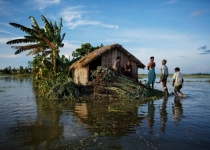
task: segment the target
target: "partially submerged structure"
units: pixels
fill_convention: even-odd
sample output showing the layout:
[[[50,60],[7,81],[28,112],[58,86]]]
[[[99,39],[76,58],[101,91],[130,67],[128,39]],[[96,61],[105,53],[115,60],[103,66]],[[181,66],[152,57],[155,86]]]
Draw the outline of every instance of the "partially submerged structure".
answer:
[[[127,60],[131,60],[132,70],[133,70],[132,74],[134,77],[138,77],[138,68],[140,68],[144,69],[145,67],[145,65],[139,60],[134,56],[122,47],[121,45],[117,44],[113,44],[111,45],[105,46],[95,50],[87,55],[85,56],[84,56],[71,65],[69,69],[71,70],[74,69],[74,83],[78,84],[87,85],[87,83],[91,80],[90,75],[91,77],[91,70],[96,70],[98,66],[101,66],[111,68],[116,60],[116,57],[119,56],[121,57],[121,66],[123,66],[126,64]]]

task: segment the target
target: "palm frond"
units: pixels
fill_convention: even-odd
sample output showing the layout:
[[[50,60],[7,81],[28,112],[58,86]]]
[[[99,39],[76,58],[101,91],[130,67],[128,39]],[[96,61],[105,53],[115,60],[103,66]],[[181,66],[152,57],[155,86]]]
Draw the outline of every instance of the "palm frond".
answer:
[[[38,42],[43,42],[45,41],[41,38],[34,36],[25,36],[24,35],[25,39],[34,40]]]
[[[62,18],[60,18],[60,27],[59,25],[60,31],[63,25],[62,24]]]
[[[44,26],[45,32],[50,39],[50,41],[53,41],[53,36],[54,32],[53,28],[52,23],[50,24],[46,18],[42,15],[41,15],[43,23],[44,21]]]
[[[45,51],[44,53],[45,57],[52,53],[52,51]]]
[[[64,32],[61,38],[61,42],[64,40],[65,34]]]
[[[8,45],[14,44],[27,43],[31,43],[38,42],[34,39],[17,39],[9,41],[5,44],[10,44]]]
[[[14,53],[17,54],[18,54],[27,50],[33,49],[34,48],[38,48],[42,46],[39,44],[29,44],[31,45],[21,46],[12,46],[10,47],[18,50]]]
[[[22,25],[15,23],[8,23],[12,26],[18,28],[24,32],[28,33],[27,34],[36,36],[38,33],[38,32],[30,28],[28,28]]]
[[[26,55],[26,56],[38,54],[44,51],[43,50],[42,48],[33,48],[33,49],[29,51]]]
[[[34,26],[35,26],[39,28],[39,26],[36,21],[34,17],[33,16],[29,16],[29,20],[30,18],[32,22]]]

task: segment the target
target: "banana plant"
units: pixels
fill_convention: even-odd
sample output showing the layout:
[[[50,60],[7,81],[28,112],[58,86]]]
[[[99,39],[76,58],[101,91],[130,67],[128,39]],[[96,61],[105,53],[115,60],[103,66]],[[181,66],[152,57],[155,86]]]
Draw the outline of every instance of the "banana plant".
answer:
[[[16,23],[8,23],[12,26],[19,29],[28,34],[29,35],[25,36],[21,39],[16,39],[6,42],[10,45],[15,44],[27,43],[27,45],[21,46],[12,46],[12,48],[16,49],[16,50],[15,54],[19,54],[28,50],[30,51],[26,54],[29,55],[36,55],[41,53],[46,57],[50,55],[50,60],[52,64],[52,68],[55,74],[57,71],[57,66],[56,59],[60,58],[59,54],[60,50],[58,49],[64,46],[62,42],[65,36],[65,33],[61,35],[62,22],[62,18],[61,17],[60,22],[59,26],[58,26],[55,21],[54,26],[51,21],[48,21],[42,14],[42,20],[44,24],[44,28],[40,28],[34,17],[30,16],[29,19],[31,19],[32,23],[32,27],[30,28],[24,26]]]

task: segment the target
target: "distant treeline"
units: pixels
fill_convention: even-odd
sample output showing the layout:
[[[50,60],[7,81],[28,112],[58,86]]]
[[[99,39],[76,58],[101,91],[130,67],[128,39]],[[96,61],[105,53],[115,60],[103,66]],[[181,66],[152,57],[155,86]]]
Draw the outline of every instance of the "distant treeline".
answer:
[[[197,73],[195,74],[183,74],[183,77],[186,78],[210,78],[210,74],[208,73]],[[148,76],[148,74],[138,74],[138,77],[141,78],[147,78]],[[157,79],[160,78],[160,74],[156,74],[156,77]],[[172,78],[173,74],[169,74],[169,76],[167,77]]]
[[[15,68],[13,68],[10,66],[3,69],[0,69],[0,74],[20,74],[31,73],[31,68],[27,67],[23,68],[25,67],[21,66],[18,68],[13,67]]]
[[[193,73],[190,75],[210,75],[210,73]]]

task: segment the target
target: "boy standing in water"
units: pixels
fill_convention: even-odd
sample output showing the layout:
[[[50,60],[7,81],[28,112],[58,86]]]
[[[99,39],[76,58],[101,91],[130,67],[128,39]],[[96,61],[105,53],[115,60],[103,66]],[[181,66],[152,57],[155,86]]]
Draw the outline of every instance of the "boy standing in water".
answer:
[[[173,80],[172,87],[173,85],[174,89],[175,96],[179,96],[178,93],[182,94],[181,95],[181,97],[185,97],[187,96],[183,94],[180,90],[182,87],[183,82],[184,82],[182,74],[181,75],[180,70],[177,66],[175,69],[175,72],[172,78]]]
[[[165,91],[168,96],[169,96],[168,89],[166,84],[167,84],[168,71],[168,67],[166,65],[167,61],[168,60],[164,59],[162,61],[161,73],[160,82],[162,82],[162,87],[163,85],[164,93]]]
[[[154,57],[152,55],[150,58],[150,62],[148,63],[147,68],[149,70],[148,75],[148,83],[149,85],[152,84],[152,88],[154,89],[154,83],[156,78],[155,67],[156,65],[154,61]]]

